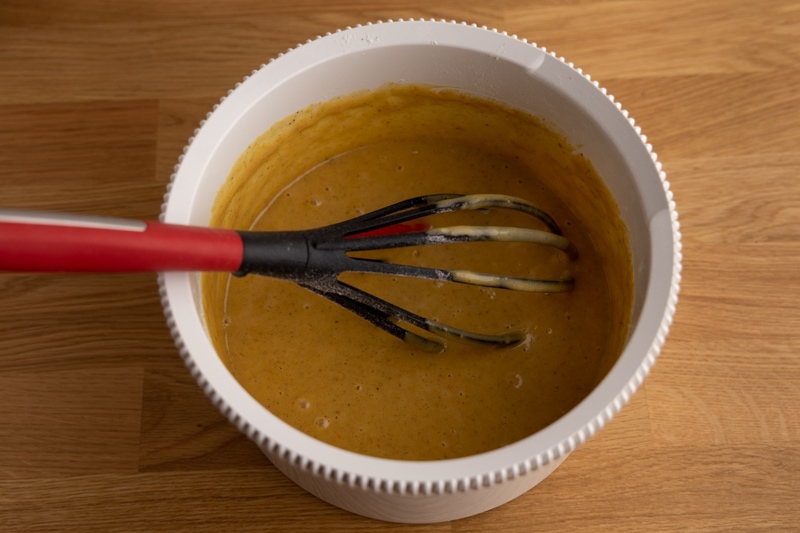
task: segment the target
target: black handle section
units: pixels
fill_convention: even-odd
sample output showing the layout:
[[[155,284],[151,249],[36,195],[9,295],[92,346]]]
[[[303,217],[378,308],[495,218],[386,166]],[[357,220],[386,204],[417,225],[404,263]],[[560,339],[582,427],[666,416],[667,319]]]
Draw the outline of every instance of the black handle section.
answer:
[[[241,265],[235,275],[240,276],[253,273],[291,280],[301,278],[308,266],[309,254],[309,245],[306,237],[303,232],[256,232],[240,231],[239,234],[243,243],[243,256]]]

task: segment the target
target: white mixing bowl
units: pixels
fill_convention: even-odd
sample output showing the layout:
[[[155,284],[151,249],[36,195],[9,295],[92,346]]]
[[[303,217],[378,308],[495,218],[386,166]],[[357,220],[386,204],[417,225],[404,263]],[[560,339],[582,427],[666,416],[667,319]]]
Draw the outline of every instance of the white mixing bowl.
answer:
[[[680,237],[675,206],[664,173],[637,126],[608,94],[579,70],[544,49],[496,31],[449,21],[387,21],[338,31],[297,47],[253,72],[216,106],[189,142],[174,175],[163,208],[162,221],[207,226],[213,200],[235,161],[251,142],[276,121],[311,104],[362,89],[376,88],[388,82],[427,83],[453,88],[504,102],[554,123],[574,146],[580,146],[614,195],[629,231],[634,263],[635,300],[629,338],[621,356],[605,378],[580,404],[543,430],[509,446],[474,456],[449,460],[423,462],[388,460],[351,453],[316,440],[275,417],[244,390],[218,357],[204,327],[197,274],[169,273],[161,276],[163,303],[175,341],[193,376],[218,408],[259,446],[280,470],[308,491],[337,506],[373,518],[401,522],[438,522],[470,516],[500,505],[524,493],[550,474],[575,447],[599,430],[630,399],[652,366],[663,344],[674,313],[680,278]]]

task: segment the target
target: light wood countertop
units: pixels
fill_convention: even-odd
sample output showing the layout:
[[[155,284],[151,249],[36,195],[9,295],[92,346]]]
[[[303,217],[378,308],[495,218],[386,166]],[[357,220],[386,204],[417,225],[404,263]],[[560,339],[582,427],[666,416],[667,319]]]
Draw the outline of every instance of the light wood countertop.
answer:
[[[800,511],[800,1],[516,0],[311,2],[307,0],[155,0],[127,1],[11,0],[0,3],[0,206],[155,219],[178,154],[207,111],[242,77],[286,49],[335,29],[372,21],[403,18],[452,19],[505,30],[556,52],[600,82],[634,117],[657,152],[675,194],[683,236],[684,270],[677,314],[665,348],[643,387],[606,428],[577,449],[554,474],[525,495],[493,511],[451,523],[415,526],[387,524],[349,514],[311,496],[287,479],[213,407],[183,366],[164,322],[154,274],[85,276],[0,274],[0,531],[93,530],[152,531],[386,531],[799,531]]]

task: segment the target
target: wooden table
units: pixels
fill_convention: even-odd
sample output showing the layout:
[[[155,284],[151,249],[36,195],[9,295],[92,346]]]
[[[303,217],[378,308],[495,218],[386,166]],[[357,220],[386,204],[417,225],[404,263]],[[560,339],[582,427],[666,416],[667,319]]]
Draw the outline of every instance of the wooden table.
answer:
[[[437,531],[797,531],[800,526],[800,66],[800,3],[790,0],[740,1],[484,0],[428,2],[405,0],[314,2],[307,0],[151,0],[129,1],[6,0],[0,4],[0,205],[141,218],[156,218],[176,158],[203,116],[236,81],[287,48],[338,28],[387,18],[445,18],[496,27],[552,49],[601,82],[641,124],[669,176],[680,213],[684,248],[684,275],[677,316],[664,351],[644,386],[608,427],[576,451],[550,478],[524,496],[496,510],[458,522],[419,526],[385,524],[349,514],[312,497],[286,479],[208,401],[184,368],[165,326],[154,275],[94,276],[0,274],[0,531],[117,530]]]

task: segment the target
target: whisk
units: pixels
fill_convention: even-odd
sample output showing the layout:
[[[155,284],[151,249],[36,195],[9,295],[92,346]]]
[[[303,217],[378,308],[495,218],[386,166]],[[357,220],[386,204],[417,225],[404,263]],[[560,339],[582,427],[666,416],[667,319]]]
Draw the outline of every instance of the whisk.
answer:
[[[551,216],[528,200],[500,194],[437,194],[411,198],[343,222],[310,230],[265,232],[220,229],[111,218],[7,209],[0,209],[0,272],[107,272],[221,271],[240,276],[258,274],[291,281],[339,305],[387,332],[424,351],[441,352],[446,345],[441,341],[415,333],[403,325],[410,325],[442,338],[493,346],[514,346],[525,340],[522,331],[494,335],[463,330],[418,315],[341,281],[338,276],[344,272],[380,273],[520,291],[550,293],[571,291],[574,279],[536,279],[489,274],[465,270],[449,270],[400,264],[350,256],[352,252],[436,244],[487,241],[536,243],[559,249],[571,259],[577,258],[577,250],[562,234]],[[456,211],[494,209],[498,208],[523,212],[539,220],[547,230],[515,227],[471,226],[430,227],[414,221],[427,216]]]

